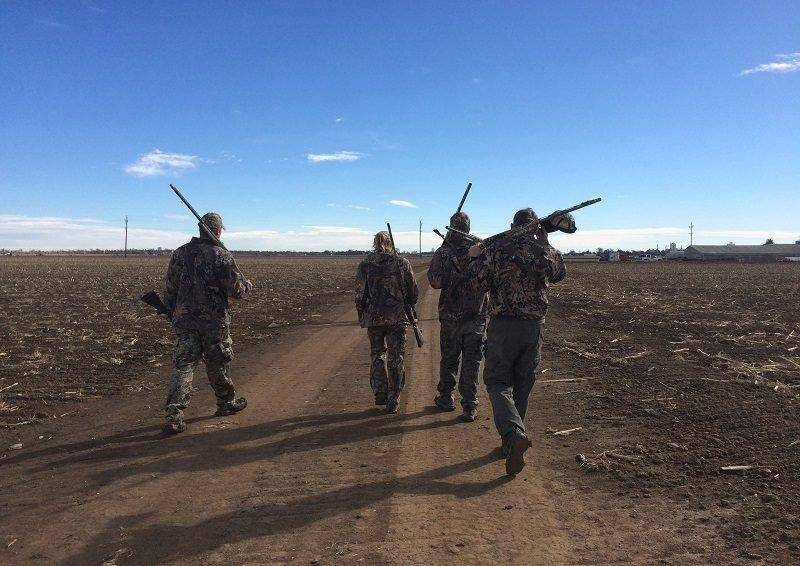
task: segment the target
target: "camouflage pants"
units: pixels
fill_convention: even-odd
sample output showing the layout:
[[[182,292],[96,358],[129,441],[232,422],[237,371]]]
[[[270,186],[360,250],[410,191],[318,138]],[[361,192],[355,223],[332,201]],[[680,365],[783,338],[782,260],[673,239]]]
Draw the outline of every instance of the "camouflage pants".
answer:
[[[406,328],[403,324],[395,326],[378,326],[368,327],[368,335],[370,340],[371,362],[370,383],[375,396],[386,395],[388,399],[398,399],[405,383],[404,358],[406,339]],[[388,363],[384,358],[388,348]]]
[[[176,329],[176,339],[172,357],[173,366],[166,403],[167,417],[171,419],[181,418],[190,398],[194,371],[200,359],[204,360],[208,379],[217,399],[217,404],[221,405],[234,399],[235,395],[234,385],[229,376],[229,363],[233,357],[232,341],[227,330],[222,333],[205,333]]]
[[[441,320],[440,345],[441,354],[440,369],[440,377],[437,389],[440,394],[450,395],[454,389],[460,361],[461,369],[458,381],[458,387],[461,398],[461,405],[466,408],[478,406],[477,389],[479,368],[483,355],[485,320],[481,317],[462,321]]]
[[[524,422],[528,406],[528,401],[534,385],[541,355],[543,320],[531,320],[499,316],[492,318],[488,324],[484,381],[492,406],[495,425],[505,444],[517,436],[526,434]]]

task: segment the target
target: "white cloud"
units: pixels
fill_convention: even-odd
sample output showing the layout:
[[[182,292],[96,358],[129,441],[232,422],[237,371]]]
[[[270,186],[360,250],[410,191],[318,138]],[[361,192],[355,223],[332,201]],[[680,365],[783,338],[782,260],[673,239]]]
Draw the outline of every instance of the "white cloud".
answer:
[[[362,211],[371,211],[372,209],[368,207],[360,205],[346,204],[348,205],[342,205],[334,203],[328,203],[327,206],[333,208],[345,208]]]
[[[0,215],[0,247],[9,249],[40,250],[103,249],[122,249],[124,242],[124,224],[121,219],[118,226],[94,219],[76,219],[56,217],[32,217],[21,215]],[[183,232],[138,228],[131,226],[129,230],[129,248],[173,247],[186,242],[191,235]]]
[[[0,215],[0,248],[26,250],[121,249],[124,242],[124,226],[122,220],[116,225],[92,219],[49,217],[32,217],[21,215]],[[234,249],[315,251],[357,249],[369,249],[375,233],[385,227],[379,225],[373,229],[343,226],[308,225],[292,230],[268,230],[256,229],[225,232],[222,239]],[[681,246],[689,245],[687,228],[664,227],[640,228],[581,230],[571,235],[560,233],[550,234],[551,243],[562,251],[594,249],[598,247],[617,249],[645,249],[674,242]],[[741,244],[761,244],[769,237],[781,243],[793,242],[800,236],[797,232],[783,231],[727,229],[699,230],[694,233],[694,244],[722,244],[732,241]],[[174,248],[185,243],[196,234],[195,230],[172,230],[139,228],[133,223],[129,229],[129,247],[134,248]],[[419,232],[415,229],[403,230],[398,225],[394,235],[399,248],[403,250],[418,250]],[[440,246],[441,240],[427,228],[423,232],[423,251]],[[478,233],[482,237],[490,234]]]
[[[121,220],[118,226],[91,219],[75,219],[55,217],[32,217],[21,215],[0,215],[0,248],[10,249],[37,250],[122,249],[124,242],[124,225]],[[371,230],[356,227],[307,225],[295,230],[255,230],[227,231],[223,234],[223,240],[233,249],[283,251],[281,250],[312,251],[358,249],[370,249],[375,232],[382,228]],[[185,243],[196,234],[195,230],[187,231],[139,228],[133,225],[129,227],[129,248],[153,248],[160,247],[172,249]],[[419,233],[414,230],[400,231],[394,233],[399,249],[417,250]],[[429,250],[436,244],[436,237],[431,233],[423,233],[423,249]]]
[[[336,117],[338,118],[335,118],[334,122],[338,124],[338,123],[342,123],[344,120],[344,118],[340,117]]]
[[[738,76],[744,76],[757,73],[775,73],[782,74],[796,71],[800,71],[800,52],[785,54],[777,54],[775,57],[776,61],[759,65],[755,67],[741,71]]]
[[[197,156],[175,153],[164,152],[158,149],[155,149],[150,152],[144,154],[140,154],[138,160],[134,163],[126,165],[123,168],[126,173],[136,177],[146,177],[171,175],[196,168],[202,160]]]
[[[393,205],[402,207],[411,208],[417,208],[419,207],[415,204],[409,201],[403,200],[390,200],[389,203]]]
[[[225,233],[223,239],[236,249],[286,250],[307,251],[341,250],[354,249],[366,250],[371,248],[374,236],[383,226],[370,231],[362,228],[339,226],[322,226],[308,225],[296,230],[266,232],[256,230]],[[398,246],[401,250],[417,250],[419,243],[419,232],[415,230],[400,231],[393,234]],[[427,251],[438,246],[441,240],[431,232],[423,232],[423,250]]]
[[[339,151],[331,154],[315,154],[311,153],[307,154],[307,160],[312,163],[333,162],[348,162],[355,161],[364,157],[364,154],[358,152],[348,151]]]

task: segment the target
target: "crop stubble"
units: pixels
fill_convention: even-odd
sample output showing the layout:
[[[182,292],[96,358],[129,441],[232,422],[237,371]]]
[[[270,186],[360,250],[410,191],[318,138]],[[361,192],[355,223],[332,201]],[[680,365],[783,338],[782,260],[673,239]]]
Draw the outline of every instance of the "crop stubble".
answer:
[[[0,259],[0,308],[3,314],[3,325],[0,337],[0,422],[10,425],[35,419],[42,420],[62,416],[74,403],[111,394],[164,387],[162,383],[154,383],[168,359],[172,338],[170,325],[137,298],[150,288],[162,291],[168,258],[48,257],[17,257]],[[232,331],[236,349],[274,336],[282,327],[317,319],[327,306],[352,292],[352,279],[357,258],[242,258],[239,263],[255,285],[255,292],[244,301],[232,303]]]
[[[571,265],[566,282],[553,288],[552,331],[546,341],[545,366],[548,359],[560,359],[561,370],[586,380],[562,383],[551,399],[565,417],[555,428],[584,427],[574,440],[578,462],[591,475],[615,479],[606,488],[638,498],[665,497],[694,512],[684,517],[687,531],[720,530],[744,560],[765,557],[790,562],[800,557],[800,428],[800,264],[688,263]],[[742,469],[723,470],[730,466],[746,466]]]
[[[588,485],[637,498],[665,497],[693,513],[685,515],[686,531],[713,528],[724,533],[732,547],[741,550],[743,559],[760,556],[787,562],[797,558],[800,533],[800,411],[798,405],[800,390],[800,264],[744,264],[661,263],[657,264],[572,264],[566,282],[553,287],[544,361],[570,380],[538,385],[536,396],[544,396],[564,422],[553,422],[554,430],[580,429],[567,438],[578,454]],[[0,263],[2,330],[0,337],[0,421],[11,424],[32,419],[48,420],[68,412],[74,403],[110,394],[163,388],[156,378],[164,373],[172,338],[168,324],[137,299],[144,290],[161,288],[167,258],[4,258]],[[233,331],[237,349],[271,338],[287,325],[322,320],[326,307],[350,296],[356,258],[242,258],[241,265],[257,286],[253,296],[233,306]],[[725,466],[750,466],[742,472],[725,473]],[[565,442],[562,436],[552,436],[548,442]],[[554,374],[543,373],[541,383]]]

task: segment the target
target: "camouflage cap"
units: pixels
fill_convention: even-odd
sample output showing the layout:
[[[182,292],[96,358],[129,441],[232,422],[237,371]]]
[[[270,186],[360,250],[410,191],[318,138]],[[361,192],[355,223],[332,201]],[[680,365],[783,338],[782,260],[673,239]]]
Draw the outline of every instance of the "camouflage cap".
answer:
[[[466,232],[470,232],[470,218],[466,213],[462,212],[457,212],[451,216],[450,221],[450,227]]]
[[[512,224],[512,227],[516,227],[521,226],[528,224],[532,222],[537,222],[538,218],[535,212],[530,208],[526,208],[518,211],[514,216]]]
[[[204,214],[201,219],[202,223],[213,231],[220,232],[226,229],[222,221],[221,216],[217,213],[209,212]],[[201,227],[201,229],[201,235],[203,232]]]

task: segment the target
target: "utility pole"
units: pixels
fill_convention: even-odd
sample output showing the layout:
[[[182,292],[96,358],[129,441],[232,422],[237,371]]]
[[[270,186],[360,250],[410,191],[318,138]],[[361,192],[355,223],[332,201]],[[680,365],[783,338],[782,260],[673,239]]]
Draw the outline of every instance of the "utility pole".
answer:
[[[422,253],[422,221],[420,218],[419,225],[419,254],[421,257]]]
[[[690,223],[690,246],[693,245],[693,227],[694,229],[693,223]]]
[[[128,237],[128,217],[126,214],[125,219],[125,240],[124,251],[124,255],[125,259],[127,257]]]

